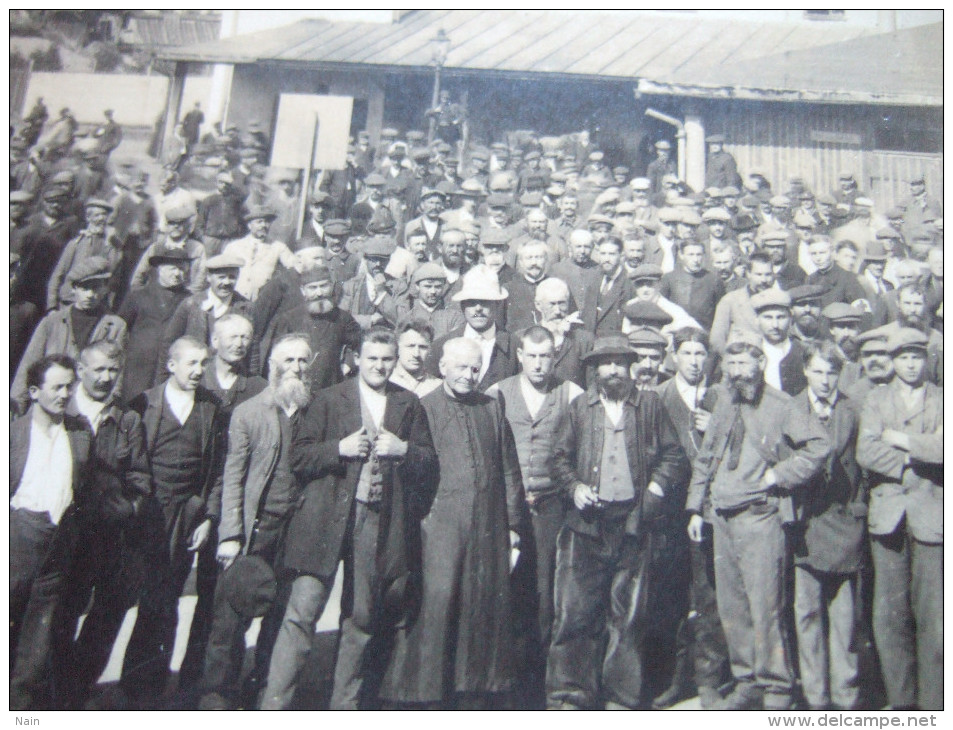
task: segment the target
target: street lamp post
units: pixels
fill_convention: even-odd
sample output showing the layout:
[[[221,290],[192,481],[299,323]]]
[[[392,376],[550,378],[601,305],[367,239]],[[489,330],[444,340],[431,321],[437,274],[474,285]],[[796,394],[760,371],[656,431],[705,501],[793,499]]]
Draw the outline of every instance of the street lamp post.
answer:
[[[450,40],[444,29],[440,28],[435,37],[431,40],[432,48],[432,63],[434,67],[434,82],[431,107],[432,112],[438,108],[439,100],[442,68],[447,59],[450,44]],[[429,122],[428,145],[433,142],[437,123],[437,114],[431,114]]]

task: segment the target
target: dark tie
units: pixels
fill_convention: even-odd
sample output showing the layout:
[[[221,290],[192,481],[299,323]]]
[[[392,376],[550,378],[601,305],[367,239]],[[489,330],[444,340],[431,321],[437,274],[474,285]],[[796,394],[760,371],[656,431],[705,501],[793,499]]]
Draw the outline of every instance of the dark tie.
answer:
[[[818,397],[817,400],[818,407],[817,412],[818,417],[823,426],[827,426],[830,422],[832,411],[832,406],[828,400]]]
[[[728,467],[730,471],[736,470],[739,464],[741,451],[745,433],[745,427],[739,405],[734,405],[734,417],[732,425],[728,435],[728,448],[729,452]]]

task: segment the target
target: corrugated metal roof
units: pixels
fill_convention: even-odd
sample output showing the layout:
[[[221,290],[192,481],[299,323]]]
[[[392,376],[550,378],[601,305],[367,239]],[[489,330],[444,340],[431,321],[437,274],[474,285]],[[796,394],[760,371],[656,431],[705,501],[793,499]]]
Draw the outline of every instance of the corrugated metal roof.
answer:
[[[753,60],[770,52],[791,51],[857,38],[871,32],[866,28],[847,25],[809,26],[653,15],[516,11],[420,10],[409,14],[396,24],[384,24],[304,20],[286,27],[166,51],[164,57],[175,60],[201,62],[250,63],[258,61],[414,67],[426,67],[431,61],[431,41],[440,28],[452,39],[445,68],[449,70],[533,74],[565,74],[598,77],[658,79],[678,73],[702,74],[713,64]]]
[[[130,21],[128,30],[123,32],[123,40],[128,43],[146,46],[151,48],[199,44],[217,40],[220,30],[221,16],[201,16],[164,13],[160,16],[146,15],[134,16]]]
[[[645,93],[663,93],[714,98],[752,98],[786,100],[800,99],[833,102],[857,102],[938,106],[943,105],[943,23],[937,23],[820,46],[805,50],[778,53],[763,57],[756,64],[736,63],[714,66],[701,73],[680,70],[669,76],[640,82],[639,90]]]

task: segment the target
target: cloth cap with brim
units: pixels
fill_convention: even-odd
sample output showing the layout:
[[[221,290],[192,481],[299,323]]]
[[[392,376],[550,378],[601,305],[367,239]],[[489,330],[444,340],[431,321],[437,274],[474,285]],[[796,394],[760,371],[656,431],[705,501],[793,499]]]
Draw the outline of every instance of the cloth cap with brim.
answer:
[[[635,359],[635,354],[630,346],[627,338],[620,335],[601,336],[596,340],[593,347],[582,359],[585,364],[594,364],[603,359],[609,357],[625,357],[631,359]]]
[[[727,210],[723,208],[713,208],[706,211],[702,216],[702,221],[718,221],[726,223],[730,222],[731,216]]]
[[[366,225],[366,232],[371,236],[379,235],[388,236],[392,234],[396,231],[397,225],[393,215],[388,208],[380,205]]]
[[[470,155],[471,160],[475,160],[488,161],[490,156],[489,150],[485,148],[479,148],[472,151]]]
[[[531,191],[522,194],[519,199],[520,205],[531,208],[539,206],[542,201],[542,194],[536,191]]]
[[[528,152],[523,156],[523,160],[541,159],[541,153],[537,150],[532,150]]]
[[[92,256],[81,260],[78,264],[70,273],[69,279],[72,284],[78,284],[90,282],[106,280],[112,277],[112,272],[109,263],[104,257],[96,256]]]
[[[594,151],[589,153],[589,159],[593,161],[601,161],[604,157],[604,153],[600,151]]]
[[[586,221],[589,228],[597,224],[602,224],[610,226],[610,227],[614,225],[614,221],[607,216],[600,214],[591,214]]]
[[[429,162],[431,155],[430,149],[417,147],[411,149],[410,156],[415,163],[424,163]]]
[[[900,351],[907,350],[926,351],[929,340],[927,336],[920,330],[908,327],[904,327],[892,332],[887,339],[886,345],[887,349],[892,355],[896,355]]]
[[[731,329],[727,338],[726,345],[726,349],[738,345],[742,345],[755,348],[759,351],[763,353],[763,339],[760,333],[747,328],[740,328],[736,327]]]
[[[723,144],[725,141],[725,136],[721,134],[716,134],[707,136],[705,141],[710,144],[715,143]]]
[[[310,197],[309,201],[312,206],[319,206],[327,204],[331,201],[331,196],[327,193],[323,191],[315,191]]]
[[[371,236],[362,243],[361,250],[365,257],[373,257],[386,258],[391,256],[396,249],[396,241],[392,238],[384,236]]]
[[[44,190],[42,194],[42,199],[47,201],[58,200],[63,200],[69,197],[69,195],[62,188],[50,187]]]
[[[230,254],[220,254],[206,260],[206,269],[209,271],[217,271],[233,269],[239,269],[245,264],[244,260]]]
[[[381,136],[387,138],[392,138],[396,137],[399,133],[397,129],[392,128],[388,127],[381,130]]]
[[[148,262],[150,266],[157,266],[161,264],[186,264],[190,262],[191,258],[186,250],[182,248],[178,248],[160,247],[154,254],[150,255]]]
[[[631,347],[651,347],[663,350],[666,348],[668,343],[666,338],[652,328],[642,327],[631,329],[627,336],[628,342]]]
[[[549,195],[553,197],[559,197],[564,193],[564,189],[562,187],[555,185],[550,185],[545,192]]]
[[[822,287],[815,285],[805,284],[787,290],[787,293],[790,298],[792,306],[806,303],[820,299],[824,292]]]
[[[692,209],[685,209],[680,211],[679,222],[685,225],[694,226],[700,226],[703,222],[701,217]]]
[[[248,210],[243,217],[246,222],[257,219],[273,220],[277,217],[274,210],[267,206],[253,205]]]
[[[550,176],[550,182],[560,184],[565,184],[569,179],[568,175],[563,172],[556,171],[558,172],[553,172]]]
[[[659,140],[654,145],[656,149],[660,149],[671,150],[671,143],[666,140]]]
[[[84,209],[94,208],[103,210],[108,213],[114,210],[113,206],[109,203],[101,199],[95,198],[89,198],[84,205]]]
[[[736,197],[741,194],[740,190],[734,186],[728,186],[721,189],[721,193],[722,197]]]
[[[822,194],[816,198],[816,202],[825,205],[834,206],[838,203],[835,198],[829,194]]]
[[[657,281],[661,279],[663,272],[660,266],[653,264],[641,264],[632,271],[629,276],[630,280],[634,282],[645,280],[650,280]]]
[[[641,300],[634,300],[626,304],[623,310],[623,314],[631,323],[650,326],[659,329],[673,322],[672,316],[667,313],[654,303]]]
[[[679,181],[677,176],[672,174],[665,174],[662,178],[662,184],[677,184]]]
[[[660,222],[667,223],[676,223],[681,219],[681,215],[680,211],[672,207],[663,207],[658,210],[657,217]]]
[[[317,282],[332,280],[332,272],[326,265],[318,263],[302,270],[299,276],[299,279],[302,285]]]
[[[480,241],[481,245],[498,246],[504,246],[509,244],[513,236],[503,229],[495,228],[488,228],[480,233]]]
[[[511,205],[512,199],[509,195],[498,193],[492,193],[487,197],[486,204],[488,208],[494,208],[507,207]]]
[[[264,616],[271,607],[275,599],[277,588],[277,583],[274,570],[262,557],[255,555],[241,555],[220,575],[218,588],[234,612],[246,620]]]
[[[496,276],[474,270],[465,275],[461,290],[451,298],[455,302],[474,301],[504,301],[508,296],[508,292],[501,287]]]
[[[325,234],[337,237],[341,236],[345,236],[349,234],[351,230],[351,226],[349,220],[339,219],[331,219],[324,224],[324,230]]]
[[[497,153],[502,152],[508,153],[509,149],[507,144],[498,142],[494,143],[490,145],[490,149]]]
[[[731,222],[732,228],[737,232],[743,232],[756,229],[758,228],[758,223],[753,217],[747,214],[739,214],[734,217]]]
[[[365,186],[384,186],[387,182],[385,178],[381,175],[377,173],[370,173],[364,180]]]
[[[888,353],[887,340],[892,329],[888,324],[880,327],[863,332],[856,338],[861,352],[867,352],[871,353],[876,352]]]
[[[804,190],[797,195],[798,199],[802,201],[810,200],[814,200],[815,198],[814,194],[808,190]]]
[[[854,176],[853,173],[844,171],[846,172],[841,172],[839,175],[839,180],[854,180]]]
[[[769,201],[770,205],[774,207],[788,208],[791,207],[791,201],[789,197],[782,195],[777,195],[770,198]]]
[[[623,176],[627,176],[630,172],[629,168],[624,166],[618,166],[612,169],[613,175]]]
[[[854,206],[858,207],[873,208],[874,206],[874,202],[872,199],[864,197],[857,197],[853,202]]]
[[[889,256],[881,240],[875,239],[868,242],[863,257],[863,261],[881,262],[885,262]]]
[[[166,220],[170,223],[184,222],[188,220],[196,214],[196,209],[190,204],[180,204],[173,207],[166,211]]]
[[[423,131],[419,130],[409,130],[405,136],[408,141],[418,141],[425,140],[426,136]]]
[[[405,194],[409,186],[409,179],[402,177],[388,179],[384,186],[384,190],[383,191],[385,196],[399,197]]]
[[[761,236],[761,242],[788,241],[791,234],[787,229],[776,228],[765,231]]]
[[[846,322],[859,322],[863,316],[863,311],[848,304],[841,302],[835,302],[826,306],[822,311],[822,315],[831,322],[845,321]]]
[[[759,313],[765,309],[774,308],[790,309],[791,305],[791,298],[786,292],[773,289],[769,289],[757,293],[750,298],[750,303],[755,312]]]
[[[443,192],[435,188],[427,187],[423,187],[420,194],[420,199],[421,201],[431,197],[437,197],[442,199],[445,197]]]
[[[487,195],[487,192],[484,186],[477,180],[471,177],[470,179],[464,180],[459,187],[454,192],[455,195],[462,197],[483,197]]]
[[[447,277],[443,267],[433,262],[428,262],[418,267],[413,273],[411,279],[415,284],[428,279],[446,281]]]
[[[629,184],[630,188],[634,190],[643,191],[647,191],[651,189],[651,182],[648,178],[642,177],[638,177],[631,180]]]
[[[635,213],[638,207],[634,202],[630,201],[621,201],[617,206],[616,210],[616,214],[619,215],[627,214],[631,215]]]

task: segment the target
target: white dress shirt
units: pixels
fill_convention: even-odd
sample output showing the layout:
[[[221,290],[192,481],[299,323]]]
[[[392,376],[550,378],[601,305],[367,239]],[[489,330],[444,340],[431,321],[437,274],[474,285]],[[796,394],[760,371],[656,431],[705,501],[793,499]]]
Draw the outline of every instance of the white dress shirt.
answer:
[[[384,392],[379,393],[368,386],[364,381],[359,378],[359,391],[362,402],[366,406],[372,417],[374,428],[380,432],[386,407],[386,396]]]
[[[779,390],[783,389],[781,385],[780,366],[781,362],[791,350],[791,343],[790,339],[786,339],[781,345],[776,346],[771,344],[765,340],[762,341],[762,349],[764,353],[766,361],[764,373],[764,379],[766,383]]]
[[[707,384],[705,379],[703,378],[698,385],[691,385],[679,373],[674,376],[675,387],[679,395],[689,410],[693,413],[698,409],[707,392]]]
[[[73,499],[72,480],[73,460],[68,436],[62,423],[52,426],[48,431],[32,421],[28,455],[18,487],[10,502],[11,508],[48,513],[53,524],[58,524]]]
[[[166,403],[173,414],[180,424],[184,425],[193,409],[195,397],[195,391],[183,391],[172,387],[168,382],[164,390],[164,395]]]
[[[91,426],[95,435],[97,433],[100,420],[102,413],[106,406],[106,402],[97,401],[88,396],[84,388],[81,384],[75,391],[74,396],[74,403],[79,413],[87,419]]]
[[[496,328],[495,324],[490,326],[483,334],[477,333],[468,323],[465,327],[463,336],[470,339],[477,341],[480,345],[482,352],[482,361],[479,379],[481,382],[487,371],[492,357],[496,339]]]

